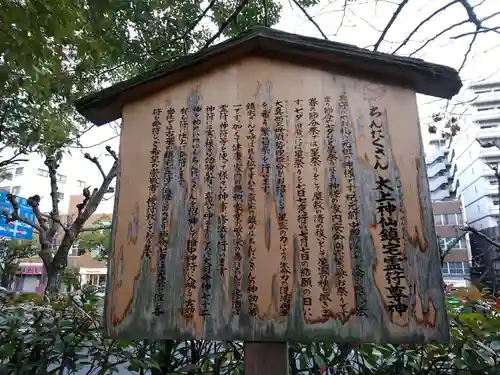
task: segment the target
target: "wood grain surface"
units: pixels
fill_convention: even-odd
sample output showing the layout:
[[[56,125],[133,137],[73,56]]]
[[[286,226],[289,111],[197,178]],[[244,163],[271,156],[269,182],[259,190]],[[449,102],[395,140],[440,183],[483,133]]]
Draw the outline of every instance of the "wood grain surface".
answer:
[[[259,58],[249,58],[128,105],[123,110],[118,190],[113,227],[113,253],[110,261],[106,311],[106,329],[112,337],[269,341],[309,341],[418,343],[425,342],[448,342],[449,336],[439,258],[414,91]]]

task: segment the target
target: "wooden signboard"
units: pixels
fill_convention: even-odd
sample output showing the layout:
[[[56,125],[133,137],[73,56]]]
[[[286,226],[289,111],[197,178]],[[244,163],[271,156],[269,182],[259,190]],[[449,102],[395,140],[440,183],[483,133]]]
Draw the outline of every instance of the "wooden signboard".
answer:
[[[268,341],[309,341],[418,343],[447,341],[449,333],[444,298],[444,290],[418,120],[415,90],[373,80],[249,54],[235,61],[123,103],[118,192],[114,220],[114,251],[110,259],[106,311],[107,332],[115,337]]]

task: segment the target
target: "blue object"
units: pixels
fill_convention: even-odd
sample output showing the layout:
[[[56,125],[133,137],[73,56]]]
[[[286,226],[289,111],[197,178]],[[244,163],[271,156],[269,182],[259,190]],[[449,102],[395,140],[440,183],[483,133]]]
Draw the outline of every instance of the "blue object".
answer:
[[[0,237],[5,237],[23,240],[32,240],[33,232],[33,227],[19,221],[14,221],[7,223],[5,215],[0,214]],[[16,197],[19,204],[19,216],[23,217],[33,223],[36,223],[36,218],[31,206],[29,206],[26,199],[21,197]],[[12,215],[13,209],[11,204],[7,199],[7,192],[0,192],[0,211],[7,211]]]

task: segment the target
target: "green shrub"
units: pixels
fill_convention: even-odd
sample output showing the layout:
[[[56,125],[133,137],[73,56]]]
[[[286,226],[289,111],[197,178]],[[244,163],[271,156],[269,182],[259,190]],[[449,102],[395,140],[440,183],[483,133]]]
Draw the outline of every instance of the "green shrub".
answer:
[[[79,374],[102,375],[128,369],[132,373],[158,375],[187,373],[192,374],[243,374],[243,357],[242,342],[181,341],[169,340],[132,342],[115,340],[104,337],[101,330],[102,312],[101,304],[93,289],[88,288],[75,294],[59,297],[50,301],[43,301],[31,295],[4,296],[4,302],[0,308],[0,374],[67,375],[83,369]],[[448,302],[451,328],[451,342],[450,346],[438,345],[380,345],[376,344],[344,345],[317,342],[309,344],[289,343],[289,355],[290,371],[291,375],[308,374],[389,374],[448,375],[500,374],[500,312],[494,304],[475,295],[467,297],[450,297]]]

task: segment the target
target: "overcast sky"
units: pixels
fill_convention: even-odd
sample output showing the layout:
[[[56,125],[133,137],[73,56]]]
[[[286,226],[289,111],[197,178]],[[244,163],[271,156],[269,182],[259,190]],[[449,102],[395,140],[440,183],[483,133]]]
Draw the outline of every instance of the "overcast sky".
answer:
[[[330,40],[366,47],[373,46],[379,38],[382,31],[396,9],[399,1],[369,1],[359,0],[350,1],[346,11],[342,9],[345,0],[323,1],[308,11]],[[500,79],[500,33],[489,32],[478,36],[461,74],[465,86],[474,81]],[[444,34],[413,55],[431,62],[448,65],[457,69],[461,66],[472,36],[467,36],[456,39],[449,38],[473,31],[474,27],[470,24],[464,24]],[[379,47],[379,51],[391,53],[399,47],[404,39],[414,30],[417,25],[438,9],[452,0],[436,0],[430,1],[410,0],[386,35],[385,40]],[[423,26],[419,30],[404,47],[398,50],[398,54],[407,56],[421,47],[425,42],[451,25],[467,19],[467,14],[460,4],[455,4]],[[310,22],[296,6],[291,6],[292,1],[282,0],[283,9],[281,22],[274,27],[286,31],[311,36],[322,37],[315,25]],[[108,140],[102,144],[83,150],[98,156],[104,154],[104,147],[107,143],[118,150],[118,140],[116,126],[105,126],[88,131],[82,138],[82,144],[89,146]],[[438,101],[434,98],[419,95],[419,108],[421,120],[423,125],[429,122],[430,115],[443,109],[447,101]],[[472,5],[479,4],[475,9],[479,19],[489,16],[500,11],[500,0],[471,0]],[[94,166],[85,161],[81,161],[81,172],[86,175],[86,180],[96,184],[100,183],[100,177]],[[500,14],[485,22],[485,26],[495,27],[500,25]],[[463,92],[454,99],[452,103],[471,98]],[[111,158],[106,158],[103,162],[106,168],[112,164]],[[464,106],[455,107],[455,112],[460,113]],[[79,155],[80,151],[74,149],[74,154]]]
[[[401,1],[350,1],[344,16],[343,8],[344,0],[323,1],[309,12],[329,39],[362,47],[373,46],[376,42]],[[471,82],[486,79],[499,79],[500,63],[500,34],[492,32],[478,35],[465,65],[460,73],[465,86]],[[436,0],[430,1],[410,0],[389,30],[380,46],[378,51],[390,53],[396,50],[415,27],[438,9],[451,2],[451,0]],[[474,31],[473,24],[465,24],[451,30],[427,45],[412,56],[434,63],[448,65],[458,69],[462,64],[464,56],[469,47],[472,36],[467,36],[457,39],[449,39],[455,36]],[[423,26],[419,30],[404,47],[398,50],[398,54],[407,56],[415,52],[427,41],[448,27],[467,19],[467,14],[462,5],[458,3],[451,6]],[[284,0],[283,4],[285,8],[282,20],[277,27],[282,30],[317,37],[321,36],[316,27],[300,11],[290,7],[288,0]],[[423,122],[428,121],[431,113],[438,110],[446,105],[446,101],[435,102],[435,98],[419,95],[420,112]],[[500,11],[500,0],[489,0],[483,1],[471,0],[472,5],[480,4],[475,9],[479,20]],[[500,26],[500,14],[484,22],[491,27]],[[469,96],[465,95],[462,99],[467,100]],[[423,105],[430,102],[435,105]]]

